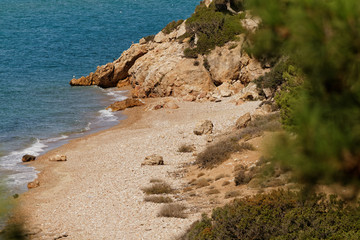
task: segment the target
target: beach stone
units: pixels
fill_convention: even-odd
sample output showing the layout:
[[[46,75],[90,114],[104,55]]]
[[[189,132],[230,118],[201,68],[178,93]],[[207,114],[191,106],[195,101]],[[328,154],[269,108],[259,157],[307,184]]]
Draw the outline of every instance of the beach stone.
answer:
[[[64,155],[56,155],[51,157],[50,156],[49,161],[67,161],[67,157]]]
[[[111,109],[111,111],[119,111],[123,110],[127,108],[131,108],[136,106],[140,106],[144,105],[144,103],[138,99],[130,98],[129,98],[122,101],[118,101],[112,104],[108,107],[105,109]]]
[[[193,134],[200,135],[207,134],[211,134],[213,130],[213,123],[209,120],[204,120],[206,121],[199,122],[196,126],[193,132],[195,133]]]
[[[268,98],[272,97],[272,92],[270,88],[265,88],[262,90],[265,95],[266,98]]]
[[[144,162],[140,165],[164,165],[163,157],[159,155],[155,154],[145,157]]]
[[[178,109],[179,107],[175,102],[171,101],[167,102],[166,102],[163,107],[169,109]]]
[[[251,117],[250,113],[247,113],[243,115],[237,120],[235,125],[237,129],[240,129],[246,127],[249,122],[251,121]]]
[[[36,157],[32,155],[27,154],[22,157],[22,162],[26,162],[35,161],[36,159]]]
[[[29,182],[27,185],[28,189],[36,188],[40,186],[40,184],[38,180],[36,178],[33,182]]]

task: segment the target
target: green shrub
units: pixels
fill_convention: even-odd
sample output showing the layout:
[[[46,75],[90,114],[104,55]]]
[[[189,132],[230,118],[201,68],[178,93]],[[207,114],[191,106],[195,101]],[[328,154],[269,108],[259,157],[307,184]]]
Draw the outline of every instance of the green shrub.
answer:
[[[167,24],[163,30],[162,28],[162,32],[165,34],[169,34],[180,25],[185,21],[183,20],[179,20],[177,21],[173,21]]]
[[[231,15],[227,13],[221,12],[217,10],[213,2],[209,7],[204,6],[206,5],[202,3],[197,6],[195,12],[186,22],[186,29],[194,41],[196,35],[198,39],[196,46],[192,49],[194,52],[191,56],[188,49],[186,54],[184,50],[184,55],[192,57],[194,53],[201,54],[205,54],[207,53],[216,46],[223,46],[227,42],[231,40],[235,40],[237,35],[244,32],[241,24],[241,20],[244,16],[242,14],[236,15]]]
[[[211,219],[204,214],[201,220],[193,224],[186,234],[181,237],[182,240],[241,239],[260,239],[264,240],[271,239],[291,239],[295,240],[300,239],[360,239],[360,209],[359,204],[352,206],[347,205],[333,196],[329,199],[324,195],[311,195],[305,198],[298,193],[287,191],[275,191],[269,194],[258,195],[242,199],[236,199],[232,203],[220,208],[213,209]]]
[[[151,35],[144,37],[144,38],[146,42],[153,41],[155,37],[155,35]]]
[[[198,54],[196,50],[194,49],[189,48],[185,48],[184,51],[184,56],[188,58],[197,58],[198,56]]]

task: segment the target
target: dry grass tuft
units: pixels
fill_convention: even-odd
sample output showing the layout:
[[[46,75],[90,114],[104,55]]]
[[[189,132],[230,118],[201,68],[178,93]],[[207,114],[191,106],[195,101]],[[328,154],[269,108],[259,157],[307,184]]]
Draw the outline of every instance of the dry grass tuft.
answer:
[[[170,197],[158,196],[148,196],[144,198],[145,203],[146,202],[161,203],[172,203],[173,201]]]
[[[205,175],[205,173],[202,173],[202,172],[198,174],[197,177],[198,178]]]
[[[215,181],[217,181],[225,177],[226,175],[222,173],[223,174],[220,174],[215,177]]]
[[[220,191],[216,189],[212,189],[206,192],[207,195],[219,194],[220,192]]]
[[[195,149],[194,145],[186,144],[181,145],[178,149],[178,152],[185,153],[190,153],[194,151]]]
[[[232,198],[236,197],[240,195],[240,192],[238,191],[230,191],[224,194],[226,195],[224,197],[225,199]]]
[[[185,215],[184,210],[187,208],[183,205],[179,204],[166,204],[168,205],[164,205],[160,210],[160,211],[157,216],[160,217],[165,217],[182,218],[186,218],[186,213]]]
[[[142,190],[144,193],[149,195],[152,194],[169,194],[174,192],[170,185],[164,182],[160,183],[154,183],[152,186],[144,188]]]
[[[155,178],[151,178],[153,179],[150,179],[150,183],[160,183],[165,182],[163,180]]]
[[[207,179],[203,178],[201,178],[197,180],[193,183],[195,184],[197,188],[200,188],[205,187],[210,185]]]
[[[230,184],[230,182],[228,181],[224,181],[222,184],[222,186],[225,186]]]

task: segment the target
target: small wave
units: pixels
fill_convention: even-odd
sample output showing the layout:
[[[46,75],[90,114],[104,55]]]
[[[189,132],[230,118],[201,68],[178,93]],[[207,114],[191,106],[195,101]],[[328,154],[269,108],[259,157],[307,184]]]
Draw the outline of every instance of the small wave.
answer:
[[[11,152],[8,156],[14,156],[28,154],[36,156],[40,155],[40,154],[47,146],[44,142],[37,138],[36,139],[35,143],[33,143],[30,147],[26,148],[23,150]]]
[[[100,120],[105,121],[117,121],[117,118],[111,110],[109,110],[103,109],[105,110],[101,110],[99,111],[100,115],[99,118],[100,116]]]
[[[50,138],[43,141],[46,143],[51,143],[55,142],[69,138],[70,137],[66,135],[62,135],[59,137]]]
[[[122,101],[126,99],[127,98],[126,95],[125,97],[126,91],[112,90],[105,90],[105,91],[107,95],[112,97],[114,99],[112,100],[118,101]]]
[[[84,131],[89,131],[90,129],[91,123],[90,121],[84,129]]]

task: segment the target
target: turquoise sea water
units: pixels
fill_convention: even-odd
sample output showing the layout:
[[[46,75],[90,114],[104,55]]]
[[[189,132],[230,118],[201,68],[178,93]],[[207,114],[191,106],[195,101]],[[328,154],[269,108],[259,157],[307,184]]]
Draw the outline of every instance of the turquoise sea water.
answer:
[[[122,93],[110,89],[104,90],[97,87],[70,87],[69,82],[74,76],[79,77],[95,70],[96,66],[106,64],[116,58],[134,42],[145,36],[155,34],[163,28],[169,21],[188,18],[198,4],[198,0],[67,0],[0,0],[0,174],[14,191],[22,191],[26,189],[25,184],[36,176],[34,169],[21,165],[21,156],[26,153],[38,155],[52,147],[62,144],[67,139],[114,125],[123,117],[104,110],[106,106],[116,99],[123,99]]]

